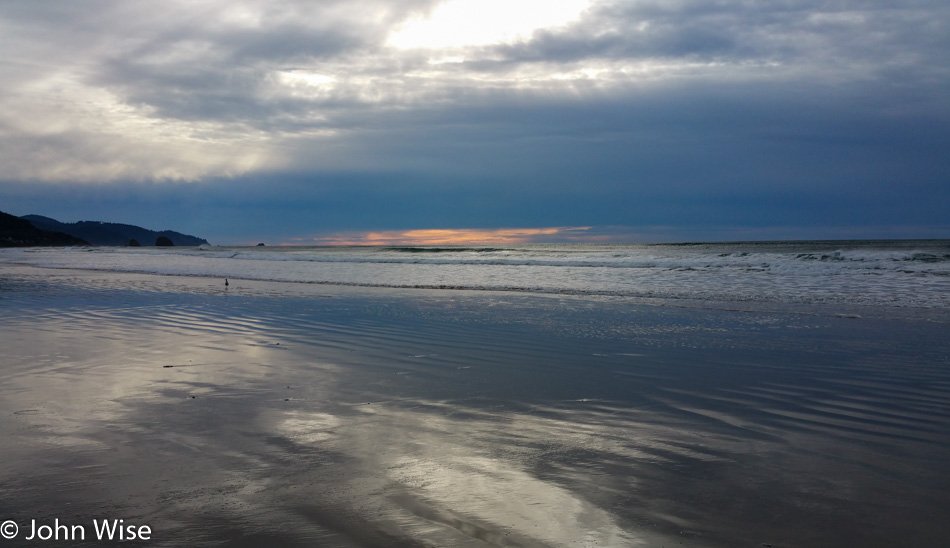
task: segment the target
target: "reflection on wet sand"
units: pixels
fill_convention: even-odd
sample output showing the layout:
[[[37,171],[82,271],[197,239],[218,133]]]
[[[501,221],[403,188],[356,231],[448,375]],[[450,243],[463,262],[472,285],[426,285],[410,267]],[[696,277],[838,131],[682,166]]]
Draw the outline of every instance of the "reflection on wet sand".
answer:
[[[385,492],[392,506],[389,513],[400,507],[414,515],[456,529],[463,534],[496,543],[503,539],[510,545],[568,545],[583,542],[604,546],[639,544],[636,534],[621,531],[610,513],[596,506],[569,489],[530,474],[530,455],[497,454],[509,444],[498,442],[498,429],[511,426],[492,417],[482,420],[469,416],[463,419],[453,419],[424,412],[402,410],[386,405],[367,405],[355,408],[368,417],[354,416],[347,420],[318,413],[310,420],[304,420],[296,413],[281,423],[280,431],[286,433],[288,438],[314,444],[322,449],[343,454],[367,474],[382,474],[386,482]]]
[[[950,455],[947,354],[937,326],[914,325],[913,334],[897,332],[899,325],[824,319],[642,308],[633,315],[617,315],[608,303],[592,304],[626,337],[595,334],[551,300],[528,298],[484,312],[486,295],[447,304],[434,299],[345,295],[317,300],[303,297],[245,298],[190,292],[143,292],[70,286],[49,298],[36,290],[9,295],[2,300],[3,370],[0,379],[0,433],[6,442],[0,449],[0,517],[14,520],[121,518],[149,524],[159,546],[674,546],[803,546],[926,544],[950,534],[938,511],[950,504],[950,477],[943,464]],[[896,353],[892,341],[926,341]]]

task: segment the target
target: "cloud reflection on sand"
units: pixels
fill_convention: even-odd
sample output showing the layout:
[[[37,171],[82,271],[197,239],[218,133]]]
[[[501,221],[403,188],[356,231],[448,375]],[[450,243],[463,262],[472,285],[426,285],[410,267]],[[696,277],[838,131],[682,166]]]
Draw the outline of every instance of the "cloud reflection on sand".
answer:
[[[323,413],[289,412],[279,424],[278,432],[299,443],[311,443],[360,462],[358,468],[362,473],[372,475],[383,472],[390,485],[386,489],[388,502],[420,517],[447,525],[469,535],[506,537],[520,545],[572,546],[578,543],[603,546],[634,546],[643,543],[638,536],[621,528],[613,515],[557,482],[542,479],[530,467],[547,450],[536,446],[544,440],[533,437],[541,432],[557,439],[569,423],[538,417],[501,417],[490,415],[451,418],[390,405],[357,405],[359,412],[372,418],[334,416]],[[511,431],[522,431],[526,445],[521,455],[517,444],[497,443]],[[417,402],[429,409],[438,408],[437,402]],[[350,480],[357,484],[365,479],[357,475]],[[600,432],[592,437],[610,437],[608,432]]]

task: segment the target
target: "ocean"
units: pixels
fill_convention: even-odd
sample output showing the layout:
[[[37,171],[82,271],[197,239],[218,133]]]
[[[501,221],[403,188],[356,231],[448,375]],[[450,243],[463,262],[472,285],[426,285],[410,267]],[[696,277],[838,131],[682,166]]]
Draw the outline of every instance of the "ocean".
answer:
[[[32,248],[0,250],[0,519],[8,546],[37,546],[27,535],[42,525],[66,524],[69,545],[96,546],[102,520],[122,520],[157,546],[513,546],[874,547],[939,545],[950,537],[950,330],[950,240],[617,245],[613,244],[389,247]]]
[[[472,290],[691,301],[773,304],[777,306],[798,304],[950,310],[950,240],[895,240],[891,241],[822,241],[674,244],[553,244],[494,246],[298,247],[110,248],[38,248],[3,251],[0,260],[50,268],[66,268],[367,287]]]

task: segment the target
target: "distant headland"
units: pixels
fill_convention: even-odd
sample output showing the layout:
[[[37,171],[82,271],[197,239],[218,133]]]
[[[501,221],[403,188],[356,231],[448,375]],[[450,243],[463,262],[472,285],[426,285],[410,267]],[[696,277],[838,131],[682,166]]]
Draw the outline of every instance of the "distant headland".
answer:
[[[205,239],[169,230],[155,231],[133,225],[93,221],[82,221],[74,223],[64,223],[54,219],[38,215],[27,215],[20,217],[0,212],[0,247],[55,246],[87,245],[100,246],[126,246],[131,245],[154,246],[196,246],[209,244]]]

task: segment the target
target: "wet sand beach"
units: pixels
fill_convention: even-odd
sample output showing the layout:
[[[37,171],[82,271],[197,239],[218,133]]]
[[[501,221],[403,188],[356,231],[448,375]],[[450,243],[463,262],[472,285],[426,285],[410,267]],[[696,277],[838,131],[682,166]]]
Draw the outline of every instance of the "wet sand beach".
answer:
[[[950,347],[946,322],[870,314],[858,318],[790,310],[728,310],[711,306],[662,306],[628,299],[463,291],[374,289],[247,281],[190,277],[42,269],[3,264],[0,272],[0,521],[13,520],[20,532],[4,546],[58,545],[52,541],[25,540],[33,522],[83,525],[85,540],[59,544],[97,546],[92,520],[115,519],[151,529],[149,546],[774,546],[937,546],[950,537]]]

